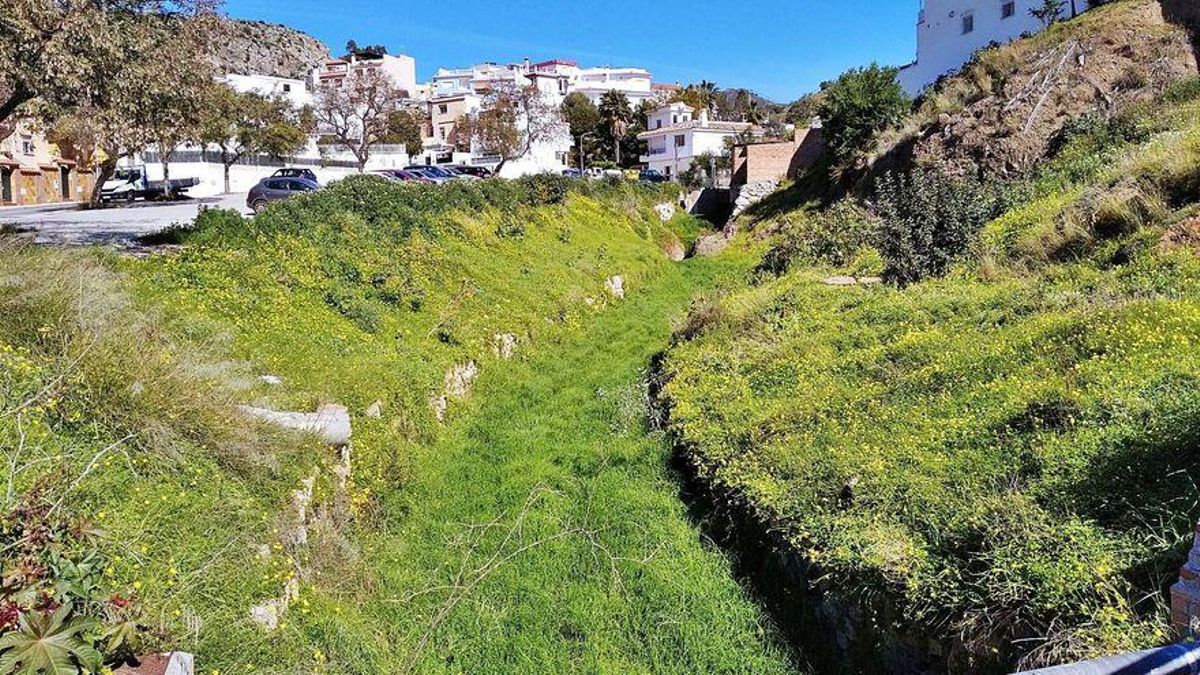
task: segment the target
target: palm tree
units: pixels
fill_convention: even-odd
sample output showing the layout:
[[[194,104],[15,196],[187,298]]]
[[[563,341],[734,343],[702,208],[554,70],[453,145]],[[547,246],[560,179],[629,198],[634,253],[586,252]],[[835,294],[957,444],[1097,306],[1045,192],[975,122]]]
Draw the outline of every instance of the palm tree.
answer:
[[[599,107],[599,111],[603,127],[610,133],[614,147],[616,164],[621,165],[620,149],[621,141],[625,136],[633,119],[633,111],[627,97],[623,92],[615,90],[609,90],[602,96]]]

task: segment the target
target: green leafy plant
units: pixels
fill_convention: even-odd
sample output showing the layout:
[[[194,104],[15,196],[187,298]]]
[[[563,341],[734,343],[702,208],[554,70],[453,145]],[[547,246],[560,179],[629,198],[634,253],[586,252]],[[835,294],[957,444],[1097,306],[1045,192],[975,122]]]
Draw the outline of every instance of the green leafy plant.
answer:
[[[33,611],[23,613],[17,630],[0,637],[0,675],[74,675],[82,669],[94,672],[102,667],[103,657],[88,639],[88,634],[96,630],[98,625],[95,620],[80,616],[71,616],[74,606],[68,602],[50,613]]]
[[[938,168],[918,168],[908,172],[887,174],[878,181],[875,197],[875,211],[881,222],[879,249],[886,263],[885,276],[896,284],[905,285],[944,274],[952,263],[964,253],[984,225],[999,214],[1001,203],[997,190],[974,179],[950,177]]]
[[[823,123],[826,142],[840,163],[848,164],[860,154],[868,149],[876,134],[899,124],[910,113],[911,103],[896,80],[898,70],[873,64],[867,67],[848,71],[824,89],[818,113]]]

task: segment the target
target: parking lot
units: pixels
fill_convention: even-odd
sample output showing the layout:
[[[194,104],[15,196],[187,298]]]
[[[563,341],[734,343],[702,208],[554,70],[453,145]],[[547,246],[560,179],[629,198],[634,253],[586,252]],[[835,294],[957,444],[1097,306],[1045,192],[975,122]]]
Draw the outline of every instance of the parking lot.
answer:
[[[233,209],[248,216],[244,194],[233,194],[216,197],[165,203],[155,202],[140,202],[118,205],[100,210],[82,210],[73,206],[51,205],[0,209],[0,223],[25,235],[40,244],[68,245],[112,245],[123,247],[134,245],[136,239],[142,236],[159,232],[175,224],[190,223],[202,208],[216,208]]]

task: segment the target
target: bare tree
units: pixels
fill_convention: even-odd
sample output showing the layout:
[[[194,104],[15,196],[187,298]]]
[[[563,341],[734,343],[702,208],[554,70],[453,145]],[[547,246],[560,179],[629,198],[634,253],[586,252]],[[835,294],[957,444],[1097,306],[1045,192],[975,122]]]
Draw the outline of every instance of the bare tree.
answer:
[[[375,69],[354,70],[343,82],[327,84],[319,90],[313,111],[319,134],[333,139],[334,143],[350,152],[356,159],[359,172],[363,171],[370,157],[372,147],[381,143],[390,133],[389,123],[403,97],[403,92],[396,88],[386,75]]]
[[[484,150],[497,155],[502,159],[494,171],[498,174],[506,163],[525,157],[536,146],[561,134],[569,134],[560,108],[543,97],[536,86],[521,86],[514,83],[500,83],[485,97],[481,111],[460,118],[455,131],[462,137],[470,138]]]

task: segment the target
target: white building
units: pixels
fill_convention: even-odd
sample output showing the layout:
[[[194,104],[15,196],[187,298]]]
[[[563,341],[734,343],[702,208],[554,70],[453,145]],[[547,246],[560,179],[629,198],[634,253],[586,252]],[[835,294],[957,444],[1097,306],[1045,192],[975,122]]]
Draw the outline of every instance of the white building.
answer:
[[[285,98],[296,110],[313,102],[313,95],[304,81],[296,79],[281,78],[263,75],[228,74],[222,80],[233,89],[240,93],[252,93],[271,98]]]
[[[638,68],[621,68],[599,67],[579,70],[569,88],[569,92],[581,92],[598,105],[603,95],[609,91],[619,91],[624,93],[629,100],[632,107],[636,107],[642,102],[655,99],[657,95],[653,88],[652,76],[649,71]]]
[[[1043,22],[1031,15],[1031,10],[1043,6],[1043,0],[924,0],[917,22],[918,44],[916,61],[902,68],[898,77],[900,83],[908,94],[915,96],[937,81],[941,76],[956,72],[973,57],[976,52],[994,43],[1005,44],[1027,34],[1037,33],[1043,29]],[[1090,7],[1090,0],[1064,0],[1062,16],[1068,18]]]
[[[416,80],[416,66],[414,58],[404,55],[384,55],[378,58],[366,58],[352,57],[348,59],[331,59],[312,72],[312,85],[314,89],[331,84],[341,83],[354,71],[378,70],[387,76],[395,87],[412,98],[419,90]]]
[[[751,129],[753,125],[741,122],[710,121],[707,110],[701,110],[697,115],[693,108],[682,102],[677,102],[659,108],[648,117],[648,131],[639,134],[639,138],[648,142],[648,153],[640,159],[648,168],[657,170],[672,179],[690,168],[693,159],[706,153],[717,155],[726,155],[726,139],[735,137]]]

